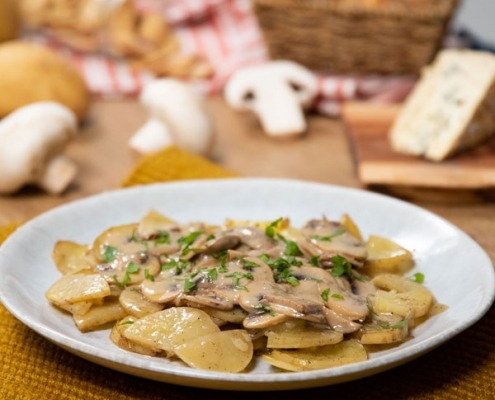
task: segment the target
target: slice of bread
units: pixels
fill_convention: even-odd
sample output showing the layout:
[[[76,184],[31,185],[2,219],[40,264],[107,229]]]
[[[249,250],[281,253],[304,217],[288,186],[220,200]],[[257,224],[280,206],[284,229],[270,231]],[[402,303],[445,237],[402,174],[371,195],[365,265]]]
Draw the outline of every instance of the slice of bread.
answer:
[[[434,161],[441,161],[458,153],[474,147],[495,135],[495,55],[487,52],[468,50],[447,49],[441,51],[433,63],[423,71],[420,79],[404,104],[389,133],[390,141],[393,149],[398,152],[422,157]]]

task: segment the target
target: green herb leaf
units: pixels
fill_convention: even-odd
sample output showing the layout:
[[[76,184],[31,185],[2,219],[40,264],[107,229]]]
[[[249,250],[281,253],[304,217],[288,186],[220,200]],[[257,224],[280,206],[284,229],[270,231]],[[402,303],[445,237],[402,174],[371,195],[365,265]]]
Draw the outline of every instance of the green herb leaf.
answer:
[[[344,296],[342,294],[336,293],[334,293],[330,296],[333,298],[340,300],[344,300]]]
[[[352,265],[343,257],[339,255],[330,258],[330,260],[333,264],[334,266],[332,268],[331,272],[332,276],[337,277],[347,276],[348,278],[352,279],[354,278],[353,274]]]
[[[342,228],[338,228],[335,232],[327,236],[316,235],[316,234],[311,236],[311,238],[316,240],[323,241],[327,241],[329,242],[336,237],[343,235],[346,231]]]
[[[216,268],[212,268],[208,270],[208,275],[212,280],[216,280],[218,277],[218,270]]]
[[[132,274],[138,273],[140,269],[138,265],[136,263],[132,262],[130,262],[127,267],[126,270],[127,273]]]
[[[196,287],[196,282],[192,281],[190,278],[186,278],[184,282],[184,292],[188,293]]]
[[[114,260],[117,256],[119,252],[117,248],[109,245],[104,245],[104,249],[102,256],[103,261],[106,263],[108,263]]]
[[[263,312],[272,315],[270,316],[275,316],[275,314],[270,306],[263,305],[261,304],[256,304],[258,305],[254,306],[255,309],[263,311]]]
[[[320,255],[314,255],[316,256],[312,256],[309,261],[310,264],[316,267],[320,267],[319,261],[320,257]]]
[[[148,269],[144,269],[144,275],[145,279],[152,281],[152,282],[155,281],[155,277],[151,274],[150,273]]]
[[[190,251],[190,247],[203,232],[201,231],[196,231],[192,232],[188,235],[184,237],[180,237],[178,240],[178,244],[181,245],[181,255],[185,255]]]
[[[275,229],[278,225],[283,219],[282,217],[279,218],[269,224],[265,229],[265,234],[270,237],[273,238],[275,237]]]
[[[169,232],[164,230],[160,230],[158,233],[158,237],[152,240],[157,244],[161,244],[165,243],[166,244],[170,244],[170,234]]]
[[[416,273],[411,277],[409,279],[415,282],[420,284],[424,283],[425,277],[423,273],[418,273],[420,272]]]
[[[321,294],[321,298],[326,302],[328,301],[328,297],[330,292],[330,289],[328,288],[324,290]]]

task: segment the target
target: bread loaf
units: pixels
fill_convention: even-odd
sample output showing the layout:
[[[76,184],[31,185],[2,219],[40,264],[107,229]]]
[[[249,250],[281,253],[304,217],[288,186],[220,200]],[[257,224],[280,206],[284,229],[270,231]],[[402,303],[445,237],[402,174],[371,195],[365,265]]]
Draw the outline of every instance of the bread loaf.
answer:
[[[470,50],[448,49],[441,51],[433,63],[424,70],[418,82],[406,101],[391,129],[389,135],[392,148],[398,152],[422,157],[434,161],[441,161],[461,152],[474,147],[495,135],[495,55],[486,52]]]

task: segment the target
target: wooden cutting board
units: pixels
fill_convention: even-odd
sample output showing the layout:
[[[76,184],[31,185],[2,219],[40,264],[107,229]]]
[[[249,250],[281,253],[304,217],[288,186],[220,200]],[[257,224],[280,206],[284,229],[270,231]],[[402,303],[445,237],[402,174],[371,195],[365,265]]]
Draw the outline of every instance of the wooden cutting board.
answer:
[[[400,106],[392,105],[361,103],[347,103],[343,108],[343,119],[350,137],[352,141],[359,179],[365,185],[384,185],[408,187],[473,190],[495,188],[495,139],[471,151],[442,162],[432,162],[416,157],[398,154],[391,149],[388,138],[388,131],[394,119],[400,110]]]

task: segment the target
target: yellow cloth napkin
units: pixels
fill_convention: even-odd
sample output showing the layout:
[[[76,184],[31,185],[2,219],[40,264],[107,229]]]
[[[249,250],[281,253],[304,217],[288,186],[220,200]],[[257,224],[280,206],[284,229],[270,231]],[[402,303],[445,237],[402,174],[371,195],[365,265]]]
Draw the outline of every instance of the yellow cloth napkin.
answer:
[[[436,350],[401,367],[362,380],[333,386],[299,391],[272,393],[234,393],[188,388],[146,380],[114,371],[82,359],[54,345],[15,319],[4,307],[0,305],[0,400],[34,399],[39,400],[82,399],[86,400],[139,399],[151,400],[166,399],[217,400],[257,398],[262,399],[293,400],[301,397],[323,399],[330,397],[334,399],[463,400],[468,399],[487,400],[495,398],[495,343],[493,336],[495,329],[495,311],[493,307],[479,323]],[[124,182],[122,186],[192,178],[231,177],[236,175],[208,161],[177,149],[171,149],[164,152],[144,157]],[[14,230],[15,225],[0,228],[0,242]]]

